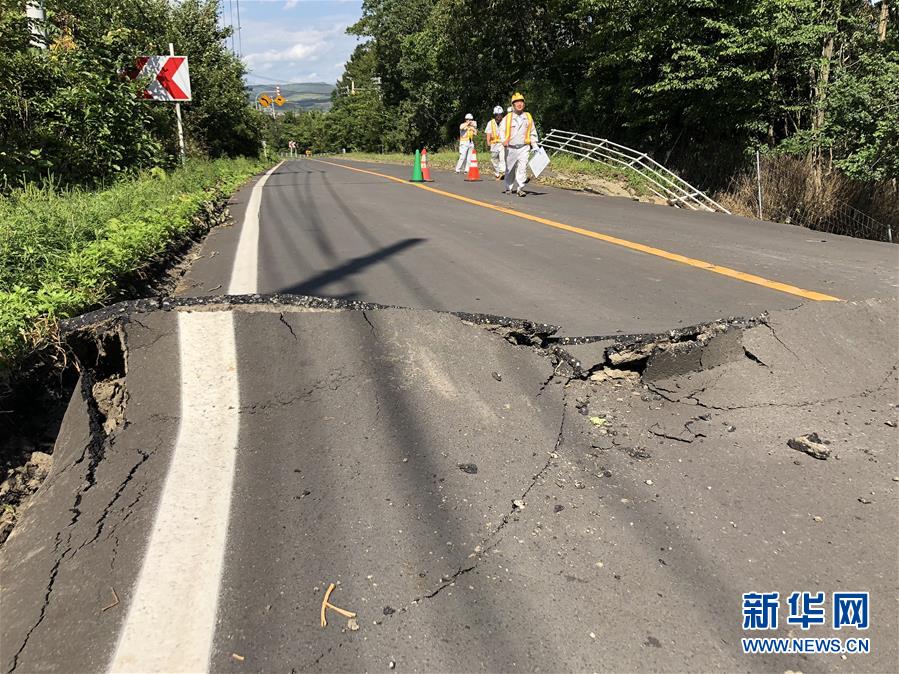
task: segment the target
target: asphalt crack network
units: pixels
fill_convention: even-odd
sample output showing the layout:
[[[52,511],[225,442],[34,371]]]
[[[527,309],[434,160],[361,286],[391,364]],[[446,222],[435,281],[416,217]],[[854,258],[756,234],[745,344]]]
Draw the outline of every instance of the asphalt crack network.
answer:
[[[71,534],[68,535],[66,550],[57,558],[51,569],[40,612],[37,620],[29,629],[26,633],[21,645],[13,657],[12,666],[7,670],[6,674],[10,674],[17,668],[19,658],[26,648],[31,636],[44,620],[49,606],[57,577],[63,560],[70,551]],[[54,548],[54,553],[58,552],[60,546],[61,536],[62,532],[57,532]]]
[[[461,566],[452,574],[442,576],[440,584],[433,590],[414,599],[408,604],[400,608],[388,618],[405,613],[426,599],[432,599],[436,597],[445,589],[453,585],[459,577],[475,570],[487,554],[498,546],[502,541],[501,532],[512,522],[516,521],[515,514],[519,508],[514,503],[518,501],[524,502],[528,495],[547,473],[559,456],[559,452],[563,443],[567,410],[567,394],[564,389],[562,393],[560,423],[555,444],[552,451],[548,453],[547,461],[533,477],[519,497],[513,500],[513,505],[509,512],[505,513],[496,527],[477,544],[474,563],[467,566]]]
[[[147,342],[134,345],[129,345],[129,349],[136,350],[147,350],[154,346],[160,341],[170,336],[174,331],[174,329],[163,330],[149,327],[133,317],[129,320],[138,325],[148,332],[155,331],[158,333],[154,338]]]
[[[673,391],[662,388],[650,382],[643,382],[647,389],[671,403],[696,407],[717,411],[737,411],[751,409],[774,408],[787,408],[800,409],[867,397],[880,392],[887,388],[899,367],[893,365],[879,385],[848,395],[800,402],[786,403],[761,403],[750,405],[722,406],[711,405],[703,402],[696,397],[700,395],[713,386],[717,381],[711,383],[700,389],[682,397],[672,397]],[[693,403],[684,402],[688,400]]]
[[[683,430],[690,434],[690,437],[684,437],[681,435],[672,435],[663,431],[661,425],[657,422],[647,429],[654,436],[689,444],[693,442],[698,438],[707,437],[704,433],[693,431],[691,427],[698,419],[694,418],[683,424]],[[653,430],[659,427],[659,430]],[[613,445],[617,444],[613,441]]]
[[[344,374],[340,368],[331,371],[328,378],[319,380],[313,384],[282,398],[274,398],[239,406],[239,414],[254,414],[260,411],[264,411],[270,408],[290,406],[300,400],[308,398],[319,392],[328,390],[335,391],[339,389],[341,385],[354,379],[355,374]]]
[[[93,543],[99,538],[103,531],[108,516],[112,508],[120,498],[127,487],[134,477],[136,473],[159,449],[160,445],[156,445],[158,446],[147,452],[137,449],[140,458],[129,471],[116,490],[111,500],[105,507],[100,517],[95,523],[96,531],[93,537],[89,540],[81,544],[74,552],[73,556],[84,547]],[[140,497],[138,494],[138,498],[131,505],[136,504]]]
[[[79,458],[66,469],[88,462],[82,487],[76,492],[73,503],[69,510],[72,516],[66,527],[68,531],[65,550],[58,555],[51,569],[40,612],[36,621],[27,631],[21,645],[13,657],[12,665],[6,674],[13,672],[18,666],[18,662],[32,635],[45,619],[51,602],[57,578],[63,561],[78,552],[71,547],[72,532],[79,522],[83,514],[80,506],[86,493],[97,485],[97,469],[104,458],[110,437],[105,431],[103,425],[103,417],[93,393],[94,377],[90,371],[84,371],[80,381],[80,392],[88,417],[89,440],[84,447]],[[63,532],[58,530],[55,539],[54,554],[59,553]]]

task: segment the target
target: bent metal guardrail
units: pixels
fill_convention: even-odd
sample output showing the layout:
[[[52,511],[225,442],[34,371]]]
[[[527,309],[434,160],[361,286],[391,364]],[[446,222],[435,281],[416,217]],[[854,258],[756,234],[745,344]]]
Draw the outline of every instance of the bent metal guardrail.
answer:
[[[658,197],[668,200],[671,204],[679,207],[683,206],[695,210],[718,211],[730,214],[728,210],[698,189],[691,185],[647,155],[605,139],[563,130],[553,129],[542,140],[541,145],[554,154],[564,152],[578,157],[604,164],[613,168],[624,168],[636,171],[647,183],[647,188]]]

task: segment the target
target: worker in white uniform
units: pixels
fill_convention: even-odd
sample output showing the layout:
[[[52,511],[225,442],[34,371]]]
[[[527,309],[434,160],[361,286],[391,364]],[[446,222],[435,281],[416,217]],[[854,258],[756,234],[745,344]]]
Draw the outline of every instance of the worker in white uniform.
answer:
[[[493,118],[488,124],[486,131],[486,138],[491,154],[491,159],[494,171],[495,179],[499,180],[503,178],[505,173],[505,149],[503,145],[503,137],[501,131],[504,114],[502,106],[496,106],[493,111]]]
[[[459,158],[455,168],[455,173],[460,173],[468,168],[468,163],[471,152],[474,147],[474,137],[477,133],[477,123],[474,119],[472,113],[465,114],[465,121],[459,126]]]
[[[524,110],[525,106],[525,98],[516,91],[511,100],[513,111],[506,116],[502,123],[503,129],[503,144],[506,148],[505,165],[505,192],[515,191],[518,196],[525,197],[523,188],[527,180],[527,167],[530,151],[538,149],[538,137],[532,116]]]

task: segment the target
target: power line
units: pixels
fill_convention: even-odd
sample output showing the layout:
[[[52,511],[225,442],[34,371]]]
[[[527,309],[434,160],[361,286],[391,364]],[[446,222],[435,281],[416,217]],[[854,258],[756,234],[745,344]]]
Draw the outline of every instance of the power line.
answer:
[[[234,14],[233,0],[229,0],[229,23],[231,30],[231,46],[232,54],[235,54],[235,47]]]
[[[279,84],[283,83],[285,81],[282,79],[275,79],[268,77],[249,72],[247,72],[245,77],[252,77],[258,79],[264,80],[268,82]]]
[[[242,57],[242,37],[241,32],[242,30],[240,14],[240,0],[235,0],[236,4],[237,12],[237,28],[238,50],[238,57]]]

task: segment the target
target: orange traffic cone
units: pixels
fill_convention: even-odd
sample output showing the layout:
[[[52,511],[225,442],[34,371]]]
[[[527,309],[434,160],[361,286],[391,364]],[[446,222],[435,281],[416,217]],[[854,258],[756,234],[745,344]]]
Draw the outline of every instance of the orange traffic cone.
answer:
[[[422,150],[421,159],[421,168],[423,181],[429,182],[433,182],[433,179],[431,177],[429,168],[427,160],[427,152],[426,148]]]
[[[469,182],[476,181],[481,181],[476,151],[474,147],[471,148],[471,158],[469,162],[469,166],[467,176],[464,180]]]

